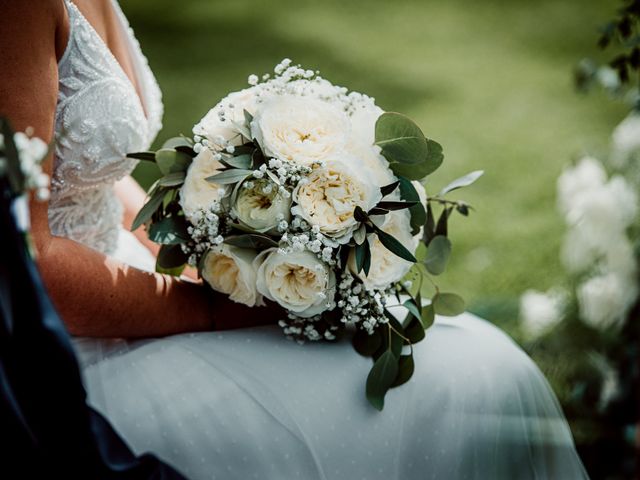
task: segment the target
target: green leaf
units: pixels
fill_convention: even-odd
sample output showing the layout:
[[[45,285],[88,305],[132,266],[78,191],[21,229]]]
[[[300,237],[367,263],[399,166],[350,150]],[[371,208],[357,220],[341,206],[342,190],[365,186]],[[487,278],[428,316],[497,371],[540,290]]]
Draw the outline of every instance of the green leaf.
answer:
[[[361,244],[365,241],[366,237],[366,228],[364,225],[360,225],[358,229],[355,230],[353,234],[353,238],[357,246]]]
[[[163,268],[156,263],[156,272],[159,273],[170,275],[175,277],[179,277],[183,272],[187,265],[183,265],[179,267],[167,269]]]
[[[371,252],[369,242],[366,236],[363,243],[355,247],[356,268],[357,274],[364,270],[366,276],[368,275],[371,263]]]
[[[461,297],[453,293],[438,293],[432,298],[432,303],[435,313],[445,316],[456,316],[462,314],[465,310],[465,302]]]
[[[228,184],[233,184],[242,181],[246,178],[253,173],[253,170],[245,169],[231,169],[220,172],[221,173],[205,178],[209,182],[221,185]]]
[[[451,253],[452,245],[449,238],[439,235],[432,239],[428,247],[426,258],[424,263],[428,271],[434,275],[441,275],[445,270]]]
[[[368,400],[377,410],[381,411],[384,406],[384,398],[387,392],[394,382],[397,376],[399,367],[397,358],[389,349],[380,356],[374,364],[368,376],[366,384],[366,395]]]
[[[424,226],[423,235],[423,240],[424,244],[428,246],[435,235],[435,219],[433,214],[433,210],[430,203],[427,203],[426,208],[426,221]]]
[[[246,124],[249,125],[250,125],[254,118],[252,114],[245,109],[244,108],[243,112]]]
[[[188,257],[182,250],[180,245],[162,245],[157,258],[156,269],[159,267],[166,270],[177,268],[182,266],[188,261]]]
[[[145,152],[139,152],[129,153],[125,156],[128,158],[131,158],[145,161],[156,162],[156,156],[155,152],[147,151],[143,151]]]
[[[434,304],[430,304],[422,307],[422,323],[425,330],[431,327],[435,320],[435,313],[433,305]]]
[[[278,247],[278,242],[265,235],[261,235],[253,233],[229,236],[224,241],[224,243],[241,248],[248,248],[258,250],[262,250],[267,248]]]
[[[435,236],[448,236],[448,219],[451,214],[453,210],[452,206],[444,208],[438,220],[438,222],[435,228],[435,233],[434,231]]]
[[[158,185],[164,187],[173,187],[178,186],[183,184],[186,176],[186,173],[183,171],[179,171],[177,172],[173,172],[166,175],[158,180]]]
[[[411,300],[406,300],[403,304],[403,305],[416,319],[421,320],[421,313],[420,308],[413,299],[409,299]]]
[[[394,183],[381,187],[380,192],[381,190],[382,197],[384,197],[388,195],[393,192],[397,188],[400,183],[399,181],[394,182]]]
[[[412,165],[397,163],[391,163],[390,168],[398,177],[402,176],[410,180],[421,180],[428,175],[432,173],[439,168],[443,161],[444,157],[441,146],[435,141],[427,139],[428,153],[421,163]]]
[[[165,194],[166,190],[162,188],[159,188],[137,214],[132,224],[131,231],[134,231],[151,219],[152,216],[158,209],[162,204]]]
[[[399,370],[395,380],[390,388],[394,388],[404,384],[411,378],[414,372],[415,368],[414,360],[412,354],[408,355],[402,355],[398,361],[399,365]],[[424,336],[424,330],[423,333]]]
[[[186,171],[193,160],[188,154],[171,149],[160,149],[156,154],[156,162],[162,174],[166,175],[173,172]]]
[[[396,239],[392,236],[380,229],[375,226],[375,230],[381,243],[390,251],[401,258],[414,263],[416,262],[414,255],[408,250]]]
[[[359,354],[370,358],[382,345],[382,334],[381,330],[376,330],[370,336],[365,330],[358,330],[354,335],[352,341],[354,348]]]
[[[410,208],[409,211],[411,215],[411,219],[412,235],[416,235],[427,221],[427,213],[424,206],[420,201],[420,197],[416,189],[412,183],[405,178],[400,178],[400,194],[402,199],[411,202],[415,202],[415,205]]]
[[[457,189],[468,186],[472,184],[484,174],[484,171],[478,170],[479,171],[474,171],[466,175],[455,180],[443,188],[438,195],[443,196],[448,193]]]
[[[239,169],[250,169],[252,161],[250,154],[244,154],[236,156],[230,157],[223,159],[222,163],[227,165],[227,166]]]
[[[419,203],[416,201],[401,202],[395,201],[380,201],[376,206],[376,207],[387,210],[392,211],[407,209],[414,206]]]
[[[360,206],[356,206],[353,213],[354,219],[358,222],[364,222],[368,220],[368,216]]]
[[[170,138],[163,143],[162,149],[175,149],[178,147],[187,147],[191,148],[193,145],[193,141],[183,136],[174,137]]]
[[[412,344],[416,344],[425,338],[425,329],[422,323],[419,319],[414,316],[410,314],[409,317],[409,321],[404,331],[405,336],[410,340]]]
[[[188,226],[185,217],[171,216],[154,223],[149,227],[148,234],[150,240],[159,244],[170,245],[179,244],[189,240],[189,235],[187,230]]]
[[[389,112],[381,115],[376,122],[375,131],[375,141],[376,145],[380,146],[382,155],[391,163],[399,163],[413,165],[422,163],[428,154],[428,148],[425,136],[419,127],[411,120],[402,114]]]

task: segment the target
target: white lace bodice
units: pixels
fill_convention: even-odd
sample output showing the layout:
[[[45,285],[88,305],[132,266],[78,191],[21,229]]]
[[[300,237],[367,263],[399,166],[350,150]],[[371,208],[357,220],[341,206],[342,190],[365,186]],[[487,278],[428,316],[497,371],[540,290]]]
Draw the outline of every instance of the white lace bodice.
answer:
[[[69,14],[70,32],[67,47],[58,65],[59,75],[59,91],[55,122],[55,155],[49,216],[50,227],[53,234],[73,239],[105,253],[111,253],[115,250],[122,217],[122,207],[114,192],[113,183],[133,171],[137,161],[125,158],[127,153],[148,149],[160,129],[163,109],[160,90],[136,39],[117,1],[112,2],[128,44],[135,72],[141,90],[142,100],[138,95],[135,88],[105,43],[78,9],[70,0],[64,0]]]

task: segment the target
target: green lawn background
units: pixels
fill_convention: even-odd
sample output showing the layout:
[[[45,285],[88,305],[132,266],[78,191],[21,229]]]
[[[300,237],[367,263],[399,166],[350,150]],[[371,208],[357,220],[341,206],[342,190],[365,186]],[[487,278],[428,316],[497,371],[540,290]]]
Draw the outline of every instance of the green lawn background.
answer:
[[[269,72],[280,59],[288,57],[308,68],[319,69],[324,78],[375,97],[382,108],[402,112],[419,122],[426,134],[440,142],[445,148],[445,165],[428,181],[427,190],[433,193],[450,180],[471,170],[484,169],[487,173],[475,186],[456,195],[471,202],[477,209],[468,220],[457,216],[453,223],[454,258],[441,284],[464,295],[471,309],[519,336],[516,320],[519,295],[528,288],[545,289],[563,280],[557,257],[564,227],[555,209],[555,181],[563,166],[584,152],[597,153],[607,148],[612,127],[623,117],[626,108],[597,93],[586,98],[573,91],[571,69],[582,56],[599,56],[594,45],[598,27],[613,15],[615,4],[604,0],[474,1],[469,0],[425,1],[293,1],[131,0],[121,2],[164,92],[165,111],[164,126],[157,143],[178,133],[189,134],[192,125],[226,93],[245,87],[248,74]],[[138,168],[137,175],[144,185],[154,172]]]

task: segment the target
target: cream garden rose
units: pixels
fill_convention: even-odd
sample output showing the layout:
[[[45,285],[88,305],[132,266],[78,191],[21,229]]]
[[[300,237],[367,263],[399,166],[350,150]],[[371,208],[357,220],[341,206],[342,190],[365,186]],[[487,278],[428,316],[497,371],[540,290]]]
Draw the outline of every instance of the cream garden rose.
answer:
[[[239,188],[233,208],[233,212],[237,215],[238,219],[247,226],[258,231],[266,231],[276,227],[281,220],[289,221],[290,217],[291,198],[285,198],[279,191],[277,186],[267,179],[262,179],[258,180],[252,179],[249,184],[253,186],[246,188],[247,181]]]
[[[197,211],[203,209],[208,209],[215,201],[219,201],[223,196],[225,192],[224,187],[207,181],[206,178],[215,175],[222,166],[220,162],[214,159],[213,154],[209,149],[204,149],[195,157],[187,172],[185,180],[180,192],[180,203],[188,219]]]
[[[397,256],[388,250],[380,241],[376,235],[369,235],[371,254],[371,265],[369,273],[365,277],[364,270],[356,274],[355,252],[351,253],[348,263],[352,273],[360,278],[367,289],[383,289],[396,282],[400,281],[409,271],[413,264]],[[411,236],[410,215],[405,209],[401,211],[393,211],[386,215],[387,218],[382,229],[402,243],[405,248],[413,253],[416,249],[420,240],[418,236]]]
[[[333,302],[335,293],[335,273],[314,254],[307,251],[295,251],[285,254],[281,253],[275,247],[264,251],[257,256],[254,264],[257,268],[257,290],[265,297],[276,302],[284,308],[300,317],[307,318],[321,313],[328,309]]]
[[[381,200],[381,194],[379,186],[371,179],[365,170],[350,167],[354,165],[359,165],[359,160],[355,158],[343,157],[341,161],[329,161],[323,166],[315,167],[304,183],[299,184],[293,192],[293,199],[296,204],[292,209],[292,213],[301,217],[312,225],[317,225],[321,233],[340,243],[348,242],[353,231],[359,225],[352,214],[356,206],[360,206],[363,210],[368,211]]]
[[[237,92],[233,92],[222,100],[213,108],[193,127],[193,134],[206,138],[211,143],[213,147],[219,150],[223,150],[227,143],[236,146],[241,145],[243,140],[238,131],[237,124],[241,124],[245,123],[244,114],[245,109],[253,115],[257,107],[256,88],[252,87]],[[221,119],[220,113],[224,111],[224,120]]]
[[[267,156],[305,165],[324,160],[341,152],[347,141],[350,125],[348,117],[338,108],[326,102],[311,98],[283,95],[275,97],[262,105],[251,123],[251,134],[258,142]]]
[[[209,251],[203,262],[202,275],[205,281],[215,290],[228,295],[232,301],[252,307],[265,305],[263,299],[256,289],[256,272],[254,262],[257,253],[253,250],[240,248],[225,244],[221,246]]]

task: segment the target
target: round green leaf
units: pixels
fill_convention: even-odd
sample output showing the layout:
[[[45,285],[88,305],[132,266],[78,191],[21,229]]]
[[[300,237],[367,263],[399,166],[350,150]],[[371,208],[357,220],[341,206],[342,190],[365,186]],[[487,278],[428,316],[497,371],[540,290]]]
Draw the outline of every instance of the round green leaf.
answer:
[[[402,355],[399,360],[399,371],[395,381],[392,386],[392,388],[397,387],[407,382],[412,376],[414,372],[415,368],[414,360],[412,355]]]
[[[401,176],[411,180],[421,180],[428,175],[432,173],[439,168],[443,161],[444,157],[442,147],[435,141],[428,139],[426,141],[428,150],[426,155],[420,163],[411,165],[409,164],[395,163],[391,163],[390,167],[397,176]]]
[[[378,118],[375,128],[375,135],[376,145],[381,146],[382,154],[390,163],[399,163],[413,165],[421,163],[427,157],[428,151],[426,139],[420,128],[411,120],[402,114],[389,112],[391,113],[385,113]]]
[[[445,316],[457,316],[465,311],[465,302],[461,297],[453,293],[437,293],[432,300],[432,304],[436,313]]]
[[[156,152],[156,162],[163,175],[167,175],[174,172],[186,171],[193,159],[186,153],[177,151],[174,149],[162,149]]]
[[[438,235],[432,239],[428,247],[426,257],[424,262],[428,271],[434,275],[440,275],[445,271],[451,252],[452,246],[450,241],[446,236]]]
[[[366,384],[366,396],[370,403],[377,409],[381,411],[384,406],[384,398],[387,392],[394,382],[397,376],[399,367],[398,363],[398,359],[390,350],[386,350],[377,360],[369,373]]]

